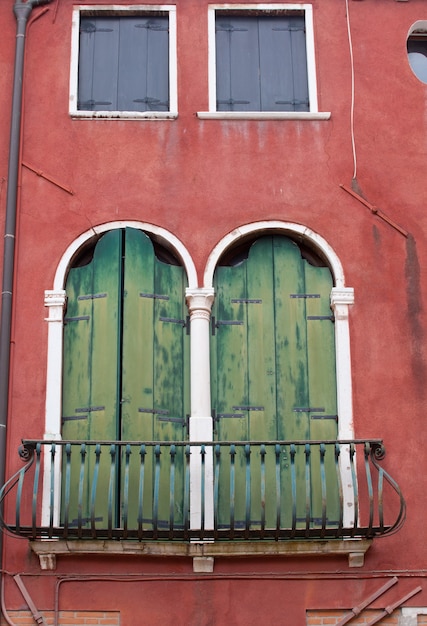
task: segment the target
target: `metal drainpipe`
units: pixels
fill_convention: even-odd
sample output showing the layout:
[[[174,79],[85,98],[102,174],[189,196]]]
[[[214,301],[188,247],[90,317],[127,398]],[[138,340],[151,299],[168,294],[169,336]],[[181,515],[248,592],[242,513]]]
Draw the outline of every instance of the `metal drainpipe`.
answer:
[[[14,277],[14,265],[18,184],[21,132],[23,79],[25,42],[27,23],[33,8],[39,6],[51,3],[53,0],[17,0],[13,8],[17,23],[16,32],[14,75],[12,102],[7,189],[4,238],[2,305],[0,323],[0,483],[2,487],[5,481],[6,459],[6,434],[9,400],[10,356],[12,312],[12,301]],[[0,531],[0,577],[3,565],[3,535]]]

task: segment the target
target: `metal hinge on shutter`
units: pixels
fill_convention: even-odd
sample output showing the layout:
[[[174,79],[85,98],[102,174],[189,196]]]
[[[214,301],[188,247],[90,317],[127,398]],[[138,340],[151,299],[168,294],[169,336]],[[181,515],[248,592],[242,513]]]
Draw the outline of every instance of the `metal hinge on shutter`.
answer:
[[[92,107],[97,106],[111,106],[113,102],[107,101],[96,101],[92,99],[85,101],[78,101],[78,108],[83,108],[88,110]]]
[[[222,326],[227,325],[225,326],[234,325],[243,325],[244,321],[234,320],[216,320],[215,316],[211,316],[211,329],[212,335],[215,335],[216,331],[216,329]]]
[[[327,315],[321,316],[323,315],[319,315],[317,316],[313,315],[311,316],[307,316],[306,319],[309,320],[328,320],[332,322],[336,321],[335,320],[333,315]]]
[[[168,101],[164,102],[162,102],[158,99],[151,97],[147,96],[143,98],[132,99],[134,103],[141,103],[147,105],[147,107],[150,107],[156,105],[157,109],[159,107],[169,107],[169,103]]]
[[[295,294],[290,294],[290,298],[295,299],[306,299],[319,298],[321,297],[320,294],[314,293],[305,293],[297,294],[293,293]]]
[[[214,424],[220,420],[220,419],[227,418],[225,419],[234,418],[242,418],[244,417],[243,413],[217,413],[215,409],[212,409],[212,417]]]
[[[281,105],[285,105],[298,106],[303,105],[307,107],[309,106],[309,100],[310,99],[306,98],[302,100],[292,99],[294,100],[275,100],[275,104]]]
[[[148,20],[147,22],[143,23],[139,23],[134,25],[135,28],[145,29],[149,30],[158,31],[169,32],[169,27],[160,25],[158,21],[152,20]]]
[[[79,301],[90,300],[98,299],[107,297],[107,293],[95,293],[97,294],[93,294],[81,295],[77,298]]]
[[[294,407],[293,410],[293,412],[298,412],[296,413],[302,412],[307,413],[318,412],[320,413],[325,411],[325,409],[320,407],[314,407],[316,408],[310,407]]]
[[[91,318],[90,317],[89,315],[82,315],[84,316],[65,317],[64,319],[64,323],[80,321],[87,321]]]
[[[158,299],[167,301],[169,300],[169,296],[168,295],[149,293],[141,292],[139,295],[140,297],[145,298],[154,299]]]
[[[187,315],[186,319],[182,319],[166,317],[159,317],[159,321],[166,323],[173,323],[181,325],[186,330],[186,334],[190,336],[190,317],[188,316]]]
[[[169,411],[164,409],[153,409],[139,407],[137,412],[151,414],[156,416],[158,421],[174,423],[179,424],[184,428],[188,428],[189,422],[189,415],[187,415],[183,418],[179,417],[175,417],[169,416]]]
[[[81,25],[80,29],[80,33],[89,33],[89,34],[97,32],[113,32],[113,28],[97,28],[97,27],[94,23],[84,20],[83,19]]]

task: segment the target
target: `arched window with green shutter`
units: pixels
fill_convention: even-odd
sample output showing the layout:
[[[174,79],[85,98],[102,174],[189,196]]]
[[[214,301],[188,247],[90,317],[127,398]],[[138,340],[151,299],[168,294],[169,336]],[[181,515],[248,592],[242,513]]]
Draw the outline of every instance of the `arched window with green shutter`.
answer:
[[[185,416],[189,413],[188,340],[185,325],[186,313],[184,299],[186,280],[184,269],[164,251],[158,251],[145,233],[135,228],[112,230],[103,235],[90,250],[78,257],[69,272],[66,284],[67,308],[64,320],[64,352],[62,436],[64,440],[95,441],[181,441],[187,437]],[[104,498],[108,487],[102,483],[109,480],[110,457],[100,460],[98,498]],[[120,525],[122,480],[118,461],[114,520]],[[85,508],[82,517],[89,518],[90,487],[89,483],[91,472],[86,473],[87,484],[83,484]],[[96,501],[99,523],[105,527],[106,502]],[[137,513],[129,502],[128,527],[137,527]],[[137,484],[137,460],[130,470],[131,491]],[[69,520],[73,519],[73,506],[77,510],[77,488],[70,498]],[[169,502],[159,503],[159,518],[167,519]],[[71,468],[77,486],[79,482],[79,462],[77,458]],[[150,510],[153,493],[143,495],[147,500],[146,510]],[[176,521],[183,514],[177,501]],[[181,470],[177,461],[177,482]]]
[[[214,283],[216,296],[213,311],[213,332],[211,344],[212,394],[216,438],[220,441],[290,441],[335,440],[337,436],[337,413],[334,326],[329,296],[333,285],[330,269],[314,254],[302,249],[296,242],[284,236],[273,235],[260,237],[242,252],[226,259],[216,269]],[[292,490],[289,457],[290,448],[285,446],[280,461],[282,492],[281,512],[283,524],[290,523],[291,516],[290,497]],[[296,489],[297,518],[303,526],[306,518],[306,473],[304,457],[296,459]],[[314,525],[322,510],[320,477],[312,473],[311,478],[311,516]],[[245,472],[236,472],[243,482],[236,486],[236,520],[245,520]],[[225,488],[220,493],[220,513],[225,523],[229,518],[228,467],[223,461],[222,468]],[[338,521],[339,500],[337,487],[328,491],[328,516],[331,523]],[[267,483],[266,506],[267,526],[275,526],[276,493],[269,494]],[[259,502],[259,480],[252,475],[252,488],[258,490],[251,500]],[[266,460],[267,471],[274,472],[275,459],[271,455]],[[326,465],[326,471],[334,476],[333,458]],[[251,523],[256,525],[257,519],[251,517]],[[236,462],[244,464],[243,457]],[[253,515],[260,515],[254,508]]]

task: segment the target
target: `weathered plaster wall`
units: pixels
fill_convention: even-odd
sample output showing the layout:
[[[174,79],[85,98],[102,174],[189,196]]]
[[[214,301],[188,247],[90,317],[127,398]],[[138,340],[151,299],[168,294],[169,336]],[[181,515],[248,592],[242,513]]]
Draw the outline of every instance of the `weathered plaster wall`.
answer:
[[[350,186],[353,173],[350,126],[351,70],[344,1],[313,0],[320,111],[332,111],[330,121],[239,121],[199,120],[195,112],[207,109],[207,0],[177,0],[179,116],[175,121],[71,120],[68,114],[68,97],[72,0],[60,0],[29,27],[25,81],[22,160],[73,191],[72,195],[23,166],[17,242],[17,278],[15,301],[8,476],[21,465],[15,451],[22,437],[41,437],[44,425],[46,338],[43,292],[51,287],[56,266],[68,245],[91,226],[119,219],[140,220],[166,228],[180,238],[195,260],[201,282],[208,255],[222,237],[239,225],[259,220],[284,220],[304,224],[325,238],[342,260],[347,285],[355,288],[356,302],[350,314],[356,437],[383,437],[388,453],[383,463],[402,487],[408,506],[408,520],[398,535],[375,542],[360,573],[366,580],[345,579],[350,572],[344,559],[288,561],[284,560],[217,561],[215,572],[221,575],[254,574],[254,580],[152,582],[139,586],[134,583],[65,585],[61,598],[63,608],[71,607],[78,595],[81,608],[116,609],[119,595],[124,624],[134,624],[132,617],[137,609],[146,624],[255,624],[267,617],[270,622],[298,625],[306,608],[353,606],[370,594],[376,583],[369,578],[374,571],[417,571],[425,568],[426,548],[423,540],[425,514],[426,434],[423,423],[426,410],[426,246],[427,87],[415,78],[406,59],[406,36],[414,21],[427,18],[426,1],[362,0],[349,2],[355,67],[355,100],[354,119],[358,183],[365,197],[409,233],[407,239],[339,187]],[[4,213],[15,24],[11,0],[0,2],[0,211]],[[184,573],[191,578],[191,562],[118,560],[113,562],[60,560],[57,573]],[[5,564],[7,571],[37,574],[39,566],[24,540],[6,539]],[[28,580],[40,608],[52,609],[54,576]],[[273,572],[319,572],[319,580],[258,581],[256,577]],[[7,605],[17,608],[24,603],[11,582],[7,581]],[[404,579],[396,596],[417,584]],[[342,581],[331,581],[327,574],[343,572]],[[427,604],[425,597],[417,596],[417,605]]]

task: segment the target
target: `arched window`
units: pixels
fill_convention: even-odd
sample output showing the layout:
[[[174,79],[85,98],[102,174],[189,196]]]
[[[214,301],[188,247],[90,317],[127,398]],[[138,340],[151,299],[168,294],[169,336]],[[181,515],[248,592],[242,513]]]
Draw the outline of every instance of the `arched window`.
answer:
[[[139,227],[119,223],[117,228],[100,227],[95,235],[88,233],[68,248],[58,268],[56,282],[64,285],[65,289],[46,292],[46,303],[50,308],[45,438],[84,441],[182,441],[188,437],[189,391],[189,335],[184,294],[187,283],[187,274],[194,283],[194,267],[181,244],[171,235],[172,244],[165,247],[165,231],[152,227],[154,232],[151,237]],[[113,524],[120,525],[123,507],[122,496],[124,488],[123,460],[118,459],[114,489],[114,511],[107,511],[105,494],[109,487],[102,483],[111,479],[111,458],[104,454],[98,461],[92,453],[92,460],[86,459],[85,479],[81,482],[81,460],[75,454],[72,461],[64,459],[63,496],[69,484],[67,520],[89,517],[90,488],[89,484],[90,466],[98,463],[98,491],[105,499],[96,503],[101,513],[99,524],[104,525],[108,515],[112,516]],[[127,493],[131,492],[138,480],[136,463],[127,470]],[[138,522],[136,508],[128,501],[126,514],[128,527],[135,527]],[[179,483],[182,470],[182,447],[176,459],[176,474]],[[166,503],[160,502],[158,512],[159,522],[169,514]],[[152,464],[152,448],[147,453],[146,464],[147,472]],[[153,493],[143,495],[149,510]],[[182,509],[177,505],[176,518],[178,524]],[[55,514],[59,521],[60,505],[57,501]],[[43,506],[43,515],[46,516],[47,506]],[[49,502],[46,491],[43,502]],[[45,477],[45,492],[49,482]],[[84,510],[77,511],[81,502]]]
[[[281,441],[337,440],[337,405],[333,316],[330,306],[330,296],[333,283],[330,270],[319,256],[282,235],[269,235],[253,240],[221,260],[215,272],[214,283],[216,295],[213,311],[211,352],[213,401],[216,437],[221,441]],[[313,475],[309,479],[314,483],[318,480],[318,490],[314,484],[311,493],[320,501],[311,503],[312,517],[321,516],[320,479]],[[304,457],[301,453],[297,463],[296,489],[305,494],[305,472]],[[328,514],[336,524],[338,519],[338,484],[334,493],[329,489]],[[290,463],[284,461],[281,467],[284,498],[291,493]],[[303,494],[297,501],[302,503],[296,517],[305,522],[305,498]],[[242,492],[241,515],[244,520],[244,484],[242,490],[236,489],[237,496]],[[267,524],[273,525],[275,512],[267,510]],[[327,468],[334,477],[334,457],[328,461]],[[227,495],[223,493],[225,512],[229,510]],[[256,477],[251,477],[255,490],[259,489]],[[274,497],[266,500],[276,503]],[[336,498],[336,508],[331,505]]]

